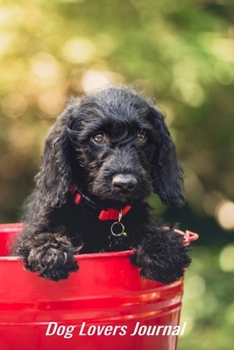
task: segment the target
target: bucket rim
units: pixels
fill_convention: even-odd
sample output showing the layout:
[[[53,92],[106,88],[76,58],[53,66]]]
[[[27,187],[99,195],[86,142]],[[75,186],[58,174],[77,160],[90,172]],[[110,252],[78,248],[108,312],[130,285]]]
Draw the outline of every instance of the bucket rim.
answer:
[[[127,251],[109,252],[98,253],[82,254],[74,255],[74,258],[76,261],[90,259],[94,259],[113,258],[129,257],[134,254],[135,251],[133,250],[125,250]],[[3,262],[21,262],[20,258],[17,256],[0,256],[0,263]]]
[[[78,254],[74,255],[74,259],[77,261],[81,260],[90,259],[114,258],[121,257],[128,257],[134,254],[135,250],[126,250],[124,251],[108,252],[92,253],[82,254]],[[0,234],[8,233],[12,232],[17,231],[23,227],[23,223],[8,223],[4,224],[0,224]],[[18,256],[0,256],[0,262],[6,261],[10,262],[14,262],[16,261],[20,262],[20,260]]]

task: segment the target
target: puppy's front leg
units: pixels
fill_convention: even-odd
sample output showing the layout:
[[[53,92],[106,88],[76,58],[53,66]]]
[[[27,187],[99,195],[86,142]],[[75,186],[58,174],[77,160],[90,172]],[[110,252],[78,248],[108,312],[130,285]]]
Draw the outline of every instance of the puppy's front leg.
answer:
[[[38,272],[40,277],[57,281],[68,278],[70,272],[74,272],[78,270],[78,265],[74,259],[75,249],[72,245],[71,241],[65,236],[59,233],[47,233],[29,234],[22,237],[15,248],[14,255],[18,255],[25,264],[25,268],[33,272]]]
[[[136,252],[132,257],[132,262],[137,266],[141,268],[140,272],[141,276],[151,280],[155,280],[167,284],[172,283],[184,275],[184,268],[188,267],[191,261],[188,255],[190,248],[182,243],[181,235],[175,231],[177,230],[166,227],[154,227],[149,225],[143,228],[143,233],[142,238],[136,248]]]

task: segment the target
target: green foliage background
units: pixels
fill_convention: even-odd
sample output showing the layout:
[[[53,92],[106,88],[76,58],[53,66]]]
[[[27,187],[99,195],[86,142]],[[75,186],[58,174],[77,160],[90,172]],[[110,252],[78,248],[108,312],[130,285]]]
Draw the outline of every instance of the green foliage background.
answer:
[[[233,230],[234,204],[234,161],[234,98],[233,94],[234,72],[234,5],[232,0],[111,0],[33,0],[8,0],[0,2],[0,223],[19,221],[22,203],[33,187],[33,178],[38,168],[43,140],[48,130],[65,105],[69,96],[78,95],[89,89],[97,88],[107,83],[124,83],[137,86],[147,94],[154,97],[159,106],[167,114],[167,122],[177,145],[179,157],[186,171],[186,183],[187,203],[183,209],[170,209],[161,205],[153,196],[150,200],[157,207],[157,213],[170,222],[180,221],[182,229],[189,229],[200,234],[200,240],[193,244],[193,262],[186,274],[182,320],[188,322],[186,334],[179,340],[179,350],[196,349],[228,350],[233,348],[234,310],[234,258]]]

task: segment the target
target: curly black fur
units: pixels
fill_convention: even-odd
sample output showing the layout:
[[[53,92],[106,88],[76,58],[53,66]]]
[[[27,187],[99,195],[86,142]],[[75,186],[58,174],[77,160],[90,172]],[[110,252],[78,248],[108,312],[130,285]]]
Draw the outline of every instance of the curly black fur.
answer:
[[[36,179],[36,187],[27,206],[24,229],[14,247],[13,254],[20,256],[28,270],[39,273],[39,276],[57,281],[67,278],[70,272],[79,270],[73,256],[77,253],[89,253],[116,250],[136,249],[131,261],[141,268],[141,275],[149,279],[160,281],[165,284],[179,279],[190,262],[188,255],[189,248],[181,243],[181,237],[174,229],[157,223],[150,213],[151,209],[145,200],[153,190],[165,205],[180,206],[184,204],[183,183],[183,172],[178,163],[174,144],[164,121],[163,115],[153,106],[152,102],[145,99],[129,88],[121,87],[111,87],[104,90],[93,93],[78,99],[73,99],[71,103],[59,118],[46,139],[42,163]],[[115,221],[100,221],[97,216],[84,211],[82,206],[74,204],[71,189],[75,184],[100,207],[122,208],[129,203],[132,207],[131,211],[121,219],[127,231],[127,237],[113,238],[110,233],[110,226]],[[133,179],[129,186],[122,187],[113,182],[119,175],[123,177]]]

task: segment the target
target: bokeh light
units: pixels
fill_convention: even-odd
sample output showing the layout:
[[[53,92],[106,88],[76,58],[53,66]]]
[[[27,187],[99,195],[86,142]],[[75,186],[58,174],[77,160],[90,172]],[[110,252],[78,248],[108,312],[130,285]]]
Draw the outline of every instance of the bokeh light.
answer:
[[[63,57],[69,62],[77,64],[84,63],[94,60],[96,53],[96,49],[92,41],[86,38],[75,38],[66,42],[63,47],[62,50]]]
[[[2,107],[7,116],[11,118],[15,118],[19,117],[24,114],[27,110],[28,106],[29,105],[28,100],[25,95],[20,92],[12,92],[4,97],[2,100]]]
[[[82,75],[81,79],[81,83],[82,89],[86,92],[102,88],[113,83],[119,82],[123,79],[122,78],[119,74],[113,72],[97,70],[92,69],[87,71]]]
[[[39,106],[42,110],[44,112],[51,116],[55,116],[59,114],[61,112],[65,105],[65,98],[63,94],[56,90],[51,90],[43,92],[40,96],[39,95],[38,102]]]
[[[225,201],[221,201],[217,206],[215,211],[216,217],[219,223],[224,229],[229,230],[234,229],[234,202],[229,201],[227,200],[223,200]]]
[[[206,288],[205,281],[203,278],[198,275],[193,275],[193,276],[187,279],[186,282],[186,291],[185,298],[192,300],[194,300],[202,296],[202,295],[205,291]]]
[[[228,245],[222,249],[219,260],[220,266],[223,271],[234,272],[234,244],[230,244]]]

